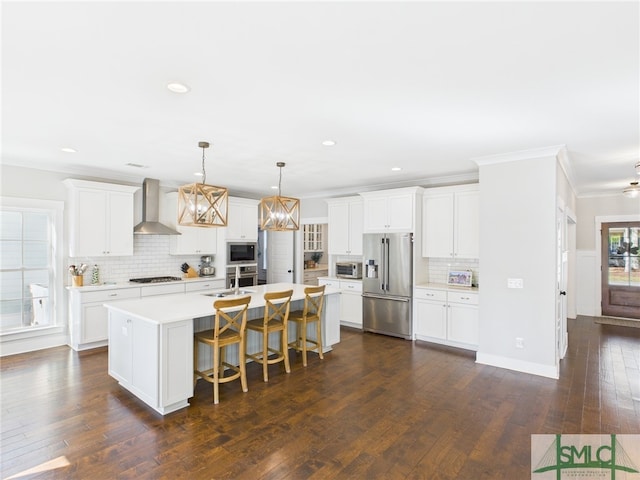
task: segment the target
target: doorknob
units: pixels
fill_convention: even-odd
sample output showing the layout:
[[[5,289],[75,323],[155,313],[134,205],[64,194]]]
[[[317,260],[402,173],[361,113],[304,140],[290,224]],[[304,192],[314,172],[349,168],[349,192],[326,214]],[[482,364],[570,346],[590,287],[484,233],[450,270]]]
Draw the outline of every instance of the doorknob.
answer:
[[[565,291],[560,291],[559,294],[562,295],[566,295],[567,292]]]
[[[292,273],[292,270],[288,270],[287,273]]]

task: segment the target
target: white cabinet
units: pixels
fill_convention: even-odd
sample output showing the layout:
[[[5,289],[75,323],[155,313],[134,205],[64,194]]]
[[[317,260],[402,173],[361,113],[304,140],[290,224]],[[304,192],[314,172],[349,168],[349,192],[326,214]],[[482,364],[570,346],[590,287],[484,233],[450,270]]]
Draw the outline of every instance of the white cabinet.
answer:
[[[140,288],[126,288],[128,289],[107,290],[83,292],[79,289],[72,289],[69,296],[70,326],[70,337],[71,345],[74,350],[82,350],[107,345],[108,336],[107,309],[102,305],[106,302],[115,303],[121,300],[140,298]]]
[[[325,224],[305,224],[303,227],[303,252],[324,252],[325,232]]]
[[[188,320],[161,325],[111,310],[109,316],[109,334],[111,341],[108,354],[108,370],[110,375],[119,381],[120,385],[130,391],[161,414],[166,414],[188,405],[185,399],[193,396],[193,320]]]
[[[148,285],[141,288],[140,296],[144,297],[160,295],[166,295],[180,293],[185,293],[185,285],[182,283],[166,283],[164,284]]]
[[[435,188],[425,191],[423,199],[423,233],[422,256],[438,258],[479,258],[479,190],[477,185]]]
[[[194,292],[210,290],[215,289],[221,289],[225,288],[225,279],[207,279],[209,280],[196,281],[192,281],[185,284],[185,289],[186,293],[190,293]]]
[[[67,179],[63,182],[69,189],[69,257],[122,256],[133,256],[134,200],[134,192],[140,188],[135,187],[72,179]]]
[[[242,241],[257,242],[258,238],[258,200],[229,197],[228,220],[226,230],[226,241]]]
[[[345,197],[343,198],[333,199],[327,200],[328,206],[328,218],[329,222],[328,235],[328,252],[332,255],[362,255],[363,251],[362,243],[363,225],[363,200],[359,197]]]
[[[83,290],[83,287],[77,288],[69,288],[70,336],[71,347],[75,350],[82,350],[107,345],[108,341],[108,312],[103,303],[116,304],[120,301],[158,295],[182,294],[208,290],[221,289],[225,287],[225,280],[216,278],[202,278],[188,281],[145,285],[141,287],[118,287],[96,290]]]
[[[473,350],[477,350],[479,335],[478,293],[463,291],[416,288],[414,296],[415,339],[424,340]]]
[[[220,227],[199,227],[181,226],[177,224],[178,198],[178,192],[170,192],[164,195],[161,211],[161,222],[181,233],[181,235],[171,235],[169,241],[169,253],[172,255],[212,255],[217,253],[217,229]]]
[[[423,189],[419,187],[413,187],[382,191],[361,193],[364,200],[364,233],[394,232],[415,232],[417,225],[417,216],[420,209],[417,202],[421,199]]]
[[[321,285],[325,285],[328,287],[335,288],[340,290],[340,314],[339,312],[340,324],[343,325],[358,328],[362,328],[362,281],[343,280],[322,278],[317,282]]]

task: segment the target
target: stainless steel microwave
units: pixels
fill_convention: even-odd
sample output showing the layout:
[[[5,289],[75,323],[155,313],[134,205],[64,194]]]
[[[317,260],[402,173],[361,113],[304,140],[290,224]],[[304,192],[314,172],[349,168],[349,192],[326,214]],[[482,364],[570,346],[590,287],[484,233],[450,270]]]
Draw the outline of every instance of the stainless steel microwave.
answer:
[[[254,242],[227,242],[227,264],[244,264],[257,263],[257,244]]]
[[[362,262],[337,262],[335,265],[335,273],[337,277],[342,278],[349,278],[358,279],[362,278]]]

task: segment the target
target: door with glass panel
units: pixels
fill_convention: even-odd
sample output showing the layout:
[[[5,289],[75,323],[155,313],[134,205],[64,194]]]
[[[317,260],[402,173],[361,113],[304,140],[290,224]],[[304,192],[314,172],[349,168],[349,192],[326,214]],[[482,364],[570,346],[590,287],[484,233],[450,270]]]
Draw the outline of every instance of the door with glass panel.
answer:
[[[640,253],[639,249],[640,235],[640,222],[618,222],[616,223],[602,223],[602,230],[602,315],[640,319]]]

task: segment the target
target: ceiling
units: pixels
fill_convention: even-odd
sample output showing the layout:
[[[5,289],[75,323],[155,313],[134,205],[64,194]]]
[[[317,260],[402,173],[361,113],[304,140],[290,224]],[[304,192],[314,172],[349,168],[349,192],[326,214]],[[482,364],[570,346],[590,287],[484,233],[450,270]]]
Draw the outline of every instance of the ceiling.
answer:
[[[476,157],[561,145],[566,145],[570,179],[578,196],[617,193],[635,179],[634,164],[640,160],[640,15],[638,2],[255,2],[2,2],[2,163],[137,183],[146,177],[159,179],[165,187],[194,182],[203,162],[199,141],[212,143],[206,154],[207,183],[229,187],[231,194],[258,197],[272,194],[280,173],[275,163],[282,160],[282,194],[301,197],[326,196],[397,186],[460,183],[478,178]],[[173,94],[165,86],[174,80],[189,85],[190,93]],[[335,140],[336,146],[322,146],[324,140]],[[64,153],[62,147],[73,147],[77,153]]]

